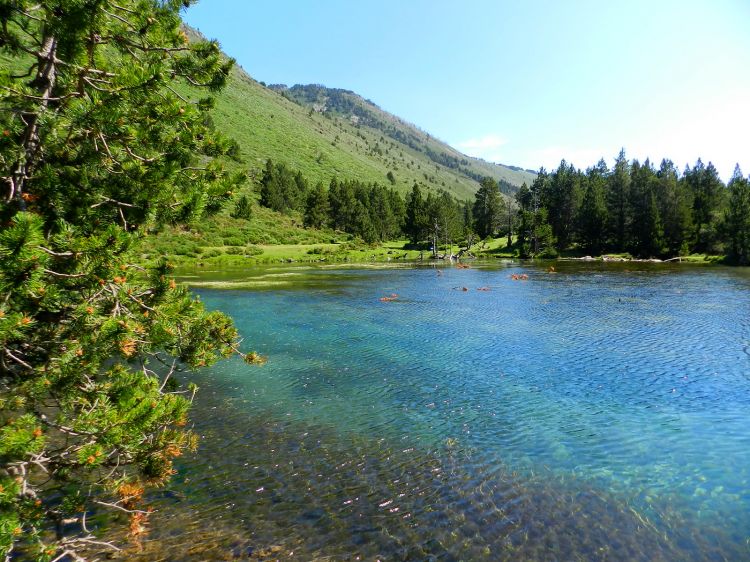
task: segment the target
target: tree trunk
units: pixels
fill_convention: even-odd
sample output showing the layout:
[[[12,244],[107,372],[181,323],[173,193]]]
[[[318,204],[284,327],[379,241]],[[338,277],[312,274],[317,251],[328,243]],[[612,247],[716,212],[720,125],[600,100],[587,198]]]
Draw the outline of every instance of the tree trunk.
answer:
[[[37,55],[38,66],[36,76],[32,84],[38,92],[39,104],[35,112],[25,113],[22,117],[26,125],[21,144],[22,153],[15,165],[10,181],[10,192],[8,198],[8,202],[16,200],[21,209],[25,209],[25,202],[23,197],[25,182],[30,176],[39,158],[40,147],[39,122],[42,115],[48,108],[56,82],[56,62],[57,40],[54,36],[49,35],[44,38],[42,48]]]
[[[511,210],[512,210],[509,205],[509,213],[508,228],[507,243],[507,247],[509,250],[512,246],[512,219]]]

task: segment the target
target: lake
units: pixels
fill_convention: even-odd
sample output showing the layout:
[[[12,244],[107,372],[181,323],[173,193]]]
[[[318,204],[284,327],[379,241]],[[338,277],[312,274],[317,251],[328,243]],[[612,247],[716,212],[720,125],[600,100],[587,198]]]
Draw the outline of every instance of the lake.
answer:
[[[378,267],[271,267],[244,272],[185,274],[208,307],[230,313],[246,341],[243,346],[269,357],[265,367],[252,367],[234,359],[187,377],[201,386],[192,417],[202,441],[198,453],[184,460],[172,484],[152,498],[156,509],[142,556],[150,560],[294,559],[301,560],[750,560],[750,271],[741,269],[660,264],[555,262],[556,273],[541,265],[498,262],[472,265],[471,269],[426,266]]]

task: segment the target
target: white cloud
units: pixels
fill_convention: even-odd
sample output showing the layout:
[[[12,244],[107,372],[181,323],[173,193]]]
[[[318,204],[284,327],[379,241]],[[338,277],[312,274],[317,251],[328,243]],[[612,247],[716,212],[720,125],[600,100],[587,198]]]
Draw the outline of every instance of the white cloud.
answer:
[[[463,152],[468,155],[484,159],[491,162],[499,162],[503,160],[503,152],[501,149],[508,143],[507,139],[495,134],[490,134],[482,137],[470,139],[457,143],[456,147]]]

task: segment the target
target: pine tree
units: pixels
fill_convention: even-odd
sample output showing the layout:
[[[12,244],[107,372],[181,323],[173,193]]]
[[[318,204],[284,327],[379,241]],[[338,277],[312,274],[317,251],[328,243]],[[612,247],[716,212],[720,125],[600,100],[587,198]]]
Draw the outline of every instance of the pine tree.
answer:
[[[175,92],[177,82],[213,91],[222,88],[233,63],[223,59],[215,41],[190,44],[180,26],[179,9],[190,0],[47,1],[0,1],[0,49],[11,58],[15,73],[2,72],[0,107],[0,174],[4,191],[0,211],[0,437],[0,556],[42,560],[79,558],[92,537],[81,521],[97,499],[100,513],[108,504],[142,518],[133,510],[146,487],[169,479],[174,458],[197,443],[194,435],[185,428],[192,389],[181,388],[180,366],[200,367],[237,350],[237,333],[228,317],[207,311],[171,278],[167,263],[146,271],[128,258],[134,239],[165,223],[191,222],[219,209],[245,177],[225,171],[223,161],[233,144],[205,125],[211,97],[192,102]]]
[[[356,199],[352,209],[352,217],[351,232],[361,238],[366,243],[371,244],[378,240],[378,234],[373,224],[367,208],[360,200]]]
[[[693,195],[693,209],[692,218],[694,229],[694,251],[701,252],[709,252],[716,251],[717,237],[717,229],[725,194],[724,184],[720,180],[718,172],[711,162],[706,167],[700,158],[693,168],[685,171],[684,180]]]
[[[406,215],[406,208],[404,198],[394,189],[390,189],[388,193],[390,207],[392,212],[392,221],[390,238],[399,237],[404,234],[404,230]]]
[[[309,188],[307,180],[301,172],[302,171],[297,171],[294,175],[294,181],[288,183],[288,187],[285,196],[287,208],[290,210],[303,210],[305,206],[307,195]]]
[[[260,182],[261,183],[260,196],[260,204],[265,207],[280,212],[286,211],[286,206],[284,200],[283,191],[279,170],[273,163],[271,159],[267,159],[265,167]],[[281,170],[285,169],[282,165]]]
[[[356,201],[354,193],[354,188],[351,182],[339,182],[335,177],[330,184],[328,192],[331,226],[335,229],[347,232],[353,232],[355,205]]]
[[[260,201],[261,205],[281,213],[288,213],[292,211],[302,209],[306,200],[306,194],[308,189],[307,181],[299,170],[295,173],[283,163],[274,164],[268,159],[261,180]]]
[[[730,201],[725,219],[730,243],[730,258],[737,263],[743,265],[750,265],[750,180],[743,177],[738,164],[729,183]]]
[[[507,229],[506,233],[507,239],[506,246],[508,249],[512,248],[514,231],[518,210],[518,206],[515,199],[509,195],[505,200],[505,216],[502,222]]]
[[[419,186],[415,183],[412,188],[411,192],[407,198],[406,205],[406,211],[404,231],[409,237],[411,243],[416,244],[425,238],[428,225],[428,220],[426,204],[422,196]]]
[[[475,219],[475,228],[478,235],[482,238],[493,236],[497,231],[501,223],[502,217],[503,206],[497,182],[492,177],[486,177],[481,180],[479,188],[475,196],[475,200],[473,208],[473,215]]]
[[[450,248],[463,234],[463,220],[459,204],[448,192],[441,191],[437,197],[429,195],[426,205],[432,232],[434,254],[437,255],[437,247],[442,243]]]
[[[663,254],[663,235],[662,224],[655,193],[658,185],[658,180],[655,171],[648,160],[641,165],[637,160],[632,163],[631,172],[631,186],[629,206],[632,210],[632,218],[630,222],[628,235],[629,245],[628,249],[634,254],[641,257],[655,257]]]
[[[627,241],[627,235],[632,215],[629,205],[631,181],[629,164],[623,148],[616,159],[614,169],[608,178],[606,195],[609,219],[608,229],[610,241],[615,251],[624,251]]]
[[[562,160],[557,170],[551,174],[549,180],[545,185],[545,189],[542,193],[542,205],[547,208],[549,215],[549,221],[559,249],[567,248],[572,241],[575,224],[575,218],[577,214],[581,196],[580,175],[573,166]]]
[[[539,171],[529,190],[528,196],[529,214],[529,244],[528,251],[523,251],[522,256],[530,256],[553,255],[554,236],[548,220],[548,209],[543,205],[544,195],[549,189],[550,176],[542,166]]]
[[[518,226],[517,230],[518,234],[517,246],[520,257],[526,257],[531,253],[527,242],[530,240],[533,221],[532,210],[532,195],[530,190],[526,183],[524,182],[516,195],[516,199],[518,206]]]
[[[602,159],[596,167],[587,170],[585,181],[586,185],[585,192],[578,216],[577,224],[578,238],[585,250],[596,255],[600,254],[604,246],[605,240],[605,231],[608,217],[605,199],[605,192],[607,169],[606,165]]]
[[[462,216],[461,224],[462,228],[462,235],[465,245],[465,251],[469,252],[476,240],[476,234],[474,230],[474,220],[472,212],[472,206],[468,201],[463,203],[461,212]]]
[[[322,228],[325,224],[329,215],[328,195],[322,183],[318,183],[315,188],[309,191],[307,195],[304,216],[304,226],[308,228]]]
[[[691,195],[683,183],[679,182],[679,174],[672,161],[663,159],[657,174],[658,179],[657,200],[663,225],[664,241],[667,254],[675,256],[689,253],[689,243],[692,233],[692,202]]]
[[[252,216],[252,207],[250,201],[246,195],[242,195],[235,204],[235,208],[231,214],[232,217],[238,219],[250,220]]]

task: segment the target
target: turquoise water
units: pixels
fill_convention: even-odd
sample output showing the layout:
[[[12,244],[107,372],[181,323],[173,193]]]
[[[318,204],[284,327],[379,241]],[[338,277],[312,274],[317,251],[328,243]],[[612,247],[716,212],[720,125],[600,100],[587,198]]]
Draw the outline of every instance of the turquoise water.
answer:
[[[195,376],[202,389],[193,417],[204,440],[198,454],[184,464],[174,486],[155,500],[159,504],[189,508],[191,516],[164,514],[152,533],[151,545],[172,548],[172,559],[271,556],[269,546],[293,560],[376,560],[750,560],[750,274],[738,269],[562,263],[555,274],[530,266],[490,264],[467,269],[421,267],[390,269],[269,269],[243,285],[242,275],[234,275],[236,290],[196,289],[208,306],[232,314],[249,348],[268,356],[268,365],[257,369],[232,360]],[[513,274],[528,274],[528,280],[512,280]]]

